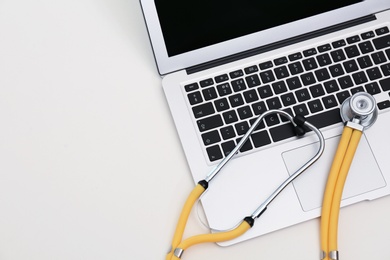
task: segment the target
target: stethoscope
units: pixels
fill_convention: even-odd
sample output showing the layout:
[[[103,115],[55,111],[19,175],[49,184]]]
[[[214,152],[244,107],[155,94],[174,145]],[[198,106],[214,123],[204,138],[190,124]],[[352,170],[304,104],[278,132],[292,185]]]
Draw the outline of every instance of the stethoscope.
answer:
[[[339,255],[337,243],[338,220],[342,195],[346,178],[361,137],[364,130],[372,126],[376,120],[378,115],[378,111],[375,100],[371,95],[364,92],[358,92],[351,97],[345,100],[341,106],[340,114],[345,125],[333,161],[328,177],[323,199],[321,218],[321,259],[327,260],[331,259],[334,260],[339,260]]]
[[[204,180],[199,181],[187,199],[185,203],[178,221],[170,249],[166,257],[166,260],[180,259],[186,249],[197,244],[209,242],[222,242],[236,238],[248,231],[254,224],[255,220],[261,216],[266,210],[269,205],[282,191],[282,190],[320,158],[324,150],[325,142],[323,135],[315,126],[306,121],[305,117],[298,115],[293,117],[286,112],[279,110],[270,110],[260,115],[241,140],[231,152],[208,174]],[[209,182],[213,179],[241,148],[262,120],[272,114],[278,114],[287,118],[293,125],[297,136],[304,136],[306,127],[314,132],[317,136],[319,140],[319,148],[315,155],[293,174],[288,177],[250,216],[246,217],[234,228],[228,231],[199,235],[183,240],[183,234],[190,213],[195,203],[199,198],[208,188]],[[364,92],[358,92],[344,101],[340,110],[340,114],[342,119],[345,124],[337,150],[329,174],[323,200],[321,219],[321,259],[328,260],[338,260],[337,239],[338,219],[341,200],[344,184],[351,164],[362,134],[364,130],[370,127],[376,121],[378,114],[375,100],[371,95]]]
[[[277,110],[269,110],[259,116],[250,128],[230,153],[208,174],[204,180],[199,181],[187,199],[185,203],[178,221],[170,249],[166,257],[166,260],[180,259],[186,249],[197,244],[209,242],[222,242],[236,238],[243,234],[253,226],[256,219],[260,217],[265,211],[269,205],[280,193],[283,189],[320,158],[324,150],[325,142],[323,135],[315,126],[306,121],[305,117],[298,115],[293,117],[285,111]],[[287,118],[293,124],[295,132],[297,136],[304,136],[306,127],[314,132],[317,136],[319,140],[319,148],[315,155],[293,174],[291,175],[278,187],[274,191],[250,216],[246,217],[235,227],[228,231],[224,231],[216,233],[204,234],[191,237],[187,239],[183,240],[183,234],[190,213],[195,203],[208,188],[209,183],[238,152],[249,138],[252,133],[264,118],[274,113]]]

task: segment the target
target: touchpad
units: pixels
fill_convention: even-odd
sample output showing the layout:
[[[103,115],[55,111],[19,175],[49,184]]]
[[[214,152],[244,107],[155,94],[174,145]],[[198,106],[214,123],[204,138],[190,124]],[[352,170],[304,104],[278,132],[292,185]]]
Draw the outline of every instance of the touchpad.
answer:
[[[322,203],[323,195],[325,188],[330,167],[339,142],[340,136],[336,136],[326,140],[325,150],[321,158],[315,163],[305,172],[295,180],[293,181],[293,185],[298,197],[303,210],[306,211],[321,207]],[[368,192],[385,186],[386,184],[372,152],[365,136],[363,134],[357,150],[346,181],[343,193],[342,199],[348,198]],[[282,156],[289,174],[293,174],[296,170],[306,162],[309,155],[314,155],[318,149],[318,142],[313,144],[294,149],[283,153]]]

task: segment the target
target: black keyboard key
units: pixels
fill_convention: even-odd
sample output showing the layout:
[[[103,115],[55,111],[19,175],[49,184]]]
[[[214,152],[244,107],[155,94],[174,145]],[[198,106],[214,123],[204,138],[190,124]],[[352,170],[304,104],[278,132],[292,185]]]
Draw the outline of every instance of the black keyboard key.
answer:
[[[369,31],[361,34],[361,38],[364,40],[369,39],[375,37],[375,33],[373,31]]]
[[[389,28],[387,27],[384,27],[380,28],[375,30],[375,31],[378,36],[388,33],[389,33]]]
[[[199,87],[198,83],[190,83],[192,84],[188,84],[184,86],[184,87],[186,91],[187,92],[188,92],[198,89]]]
[[[356,85],[362,84],[367,82],[368,80],[366,74],[363,72],[362,71],[352,74],[352,77]]]
[[[270,97],[274,94],[273,93],[270,86],[268,85],[260,87],[259,86],[258,90],[260,97],[263,99]]]
[[[288,57],[290,61],[294,61],[298,60],[302,58],[302,54],[298,52],[299,53],[295,53],[288,56]]]
[[[302,102],[310,99],[310,95],[308,90],[305,88],[303,89],[302,89],[295,91],[295,95],[296,95],[299,102]]]
[[[337,77],[343,75],[345,73],[341,64],[336,64],[329,67],[330,72],[333,77]]]
[[[365,87],[366,90],[369,94],[374,95],[379,94],[381,91],[379,86],[377,82],[371,82],[373,83],[366,84]]]
[[[286,79],[286,82],[290,90],[294,90],[302,87],[302,84],[299,78],[299,77],[295,76],[297,77],[294,77]]]
[[[281,96],[281,98],[282,102],[285,107],[290,106],[296,103],[296,100],[293,94],[294,93],[288,93]]]
[[[241,94],[237,94],[235,95],[229,96],[229,100],[231,105],[233,108],[236,107],[240,106],[244,104],[244,101]]]
[[[342,61],[346,59],[346,57],[342,49],[337,50],[333,51],[331,53],[332,58],[334,62],[338,62]]]
[[[272,126],[276,125],[280,123],[280,120],[277,114],[273,114],[269,115],[265,117],[265,121],[268,126]]]
[[[378,79],[382,77],[380,70],[378,67],[372,67],[374,68],[370,68],[366,70],[366,72],[370,80],[374,80]]]
[[[352,89],[351,90],[352,95],[357,93],[360,92],[364,92],[364,90],[362,86],[357,87]]]
[[[202,138],[204,145],[208,146],[209,145],[214,144],[220,141],[221,141],[221,139],[217,130],[215,130],[204,134],[202,134]]]
[[[317,54],[317,52],[315,48],[313,48],[303,51],[303,55],[306,57],[312,56],[316,54]]]
[[[275,77],[272,71],[273,70],[270,70],[262,72],[260,74],[261,79],[264,84],[271,82],[275,80]]]
[[[216,76],[214,79],[216,83],[219,83],[229,80],[229,78],[227,74],[223,74],[223,75]]]
[[[308,115],[309,113],[308,109],[307,108],[306,104],[300,104],[298,105],[293,107],[295,114],[298,115],[298,114],[304,116]]]
[[[340,114],[340,109],[338,108],[334,108],[336,109],[329,110],[325,112],[315,115],[308,117],[307,118],[308,123],[309,122],[318,128],[322,128],[328,126],[338,123],[342,122],[342,120]]]
[[[223,99],[219,99],[215,101],[214,100],[214,104],[218,112],[224,111],[229,109],[230,108],[228,102],[226,98],[221,98]]]
[[[345,62],[344,61],[343,65],[346,72],[349,73],[356,71],[359,69],[357,64],[355,60],[350,60]]]
[[[202,90],[203,95],[205,100],[208,101],[214,99],[218,97],[218,95],[214,87],[210,87],[212,88],[207,88]]]
[[[286,139],[289,138],[296,136],[295,131],[295,130],[292,124],[284,124],[270,129],[270,134],[274,142],[278,142]]]
[[[337,48],[342,47],[346,45],[346,42],[343,40],[337,40],[339,41],[332,42],[332,44],[333,48]]]
[[[322,45],[317,48],[320,53],[325,52],[331,50],[331,48],[332,48],[330,44],[325,44],[323,45]]]
[[[191,105],[199,104],[199,103],[203,102],[203,99],[200,92],[198,91],[191,93],[187,95],[188,98]]]
[[[280,82],[276,82],[272,84],[272,88],[273,88],[275,94],[279,94],[283,93],[287,91],[287,87],[284,81],[278,81]]]
[[[331,80],[326,82],[325,81],[324,86],[325,88],[327,93],[329,94],[335,92],[339,90],[339,87],[336,81],[337,80]]]
[[[244,144],[239,151],[241,152],[245,152],[250,150],[254,148],[253,147],[250,141],[250,139],[248,139]],[[237,144],[240,142],[241,138],[239,138],[236,140]]]
[[[256,148],[264,146],[270,144],[271,142],[269,135],[267,131],[260,131],[262,132],[258,132],[251,135],[252,140],[253,144]]]
[[[250,108],[250,106],[243,106],[245,107],[241,107],[237,109],[237,111],[241,120],[249,118],[253,116],[253,114]]]
[[[389,91],[390,89],[390,78],[385,78],[387,79],[380,80],[379,82],[383,91]]]
[[[288,65],[291,75],[295,75],[303,72],[304,71],[302,66],[300,62],[295,62],[293,63]]]
[[[204,132],[212,129],[215,128],[219,127],[223,125],[223,123],[222,119],[220,115],[215,115],[213,116],[198,120],[197,123],[198,127],[200,132]]]
[[[210,161],[215,161],[223,158],[223,156],[220,147],[217,145],[209,147],[206,150]]]
[[[289,73],[286,66],[280,66],[282,67],[278,67],[274,69],[274,72],[276,76],[278,79],[282,79],[285,78],[289,76]]]
[[[276,66],[284,64],[288,62],[287,57],[281,57],[279,58],[274,60],[274,63]]]
[[[379,107],[377,108],[381,110],[385,109],[390,108],[390,100],[387,100],[385,101],[380,102],[376,105]]]
[[[256,65],[252,65],[252,66],[245,68],[244,70],[246,74],[250,74],[254,73],[258,71],[258,67]]]
[[[280,101],[278,97],[274,97],[274,98],[267,99],[266,101],[267,105],[270,110],[273,109],[280,109],[282,106]]]
[[[348,58],[351,58],[356,57],[360,55],[360,53],[356,45],[352,45],[350,46],[349,46],[345,48],[344,49],[346,54]]]
[[[384,76],[390,76],[390,63],[388,63],[381,66],[381,68],[382,72]]]
[[[372,42],[367,41],[365,42],[359,43],[359,45],[358,45],[360,50],[362,54],[366,54],[370,52],[374,51],[374,48],[372,44],[370,43]]]
[[[265,70],[273,67],[273,63],[270,61],[266,61],[268,62],[264,62],[260,64],[259,65],[259,66],[261,70]]]
[[[347,42],[350,44],[355,43],[360,41],[360,37],[357,35],[350,37],[347,38]]]
[[[232,93],[232,90],[229,83],[222,83],[224,84],[217,85],[217,90],[220,96],[223,96],[228,95]]]
[[[195,118],[199,118],[210,115],[215,113],[214,107],[213,107],[212,103],[206,103],[204,104],[203,104],[196,106],[192,108]]]
[[[214,83],[213,79],[209,78],[210,79],[206,79],[201,81],[200,82],[201,87],[204,87],[209,86],[214,84]]]
[[[244,121],[236,124],[235,123],[235,128],[238,135],[243,135],[248,131],[250,127],[248,123],[249,122]]]
[[[353,86],[354,86],[352,79],[349,75],[346,75],[346,76],[338,78],[338,82],[340,87],[343,89],[349,88]]]
[[[257,130],[263,129],[265,128],[265,124],[263,119],[262,122],[261,120],[257,126],[254,131],[259,131]],[[252,125],[256,122],[257,118],[258,117],[254,118],[249,120],[250,126],[254,126]]]
[[[347,98],[351,96],[348,90],[346,90],[341,92],[340,92],[336,94],[338,100],[341,105]]]
[[[237,71],[230,72],[229,75],[231,79],[233,79],[243,76],[244,74],[242,70],[235,70]]]
[[[226,124],[230,124],[238,121],[238,118],[236,112],[233,110],[229,110],[231,111],[224,112],[223,115],[224,120]]]
[[[259,101],[261,102],[257,102],[253,104],[252,103],[252,108],[255,114],[255,115],[259,115],[265,113],[263,112],[267,111],[266,105],[265,105],[264,101]]]
[[[316,83],[316,80],[314,74],[312,72],[308,72],[308,73],[303,74],[300,76],[303,84],[306,86]]]
[[[365,56],[361,57],[357,59],[360,67],[362,69],[372,66],[373,64],[369,56]]]
[[[292,116],[294,116],[294,114],[291,108],[289,107],[282,110]],[[280,118],[282,122],[290,122],[290,120],[286,117],[283,115],[279,115]]]
[[[260,80],[258,75],[257,74],[253,74],[253,75],[246,77],[245,79],[249,88],[254,87],[260,85]]]
[[[302,61],[304,67],[306,71],[312,70],[317,68],[318,66],[314,58],[308,58],[310,59],[306,59]]]
[[[225,156],[229,155],[232,150],[233,152],[233,148],[234,149],[236,145],[234,141],[229,141],[221,144],[223,152],[223,153]]]
[[[318,99],[308,102],[309,110],[310,108],[311,113],[315,113],[319,112],[323,110],[323,107],[320,100]]]
[[[379,52],[378,52],[371,54],[371,57],[375,64],[379,64],[383,63],[387,61],[385,54],[381,51]]]
[[[247,88],[244,80],[242,79],[236,79],[238,80],[233,80],[231,83],[231,85],[234,91],[237,92],[244,90]]]
[[[224,127],[220,129],[221,137],[222,135],[223,140],[226,140],[236,137],[236,136],[233,126],[226,126],[228,127]]]
[[[326,109],[332,108],[337,106],[338,104],[336,99],[335,96],[331,95],[329,96],[324,97],[323,96],[322,101]]]
[[[257,92],[253,89],[248,91],[247,91],[242,94],[244,94],[244,98],[246,102],[247,103],[251,103],[258,100],[259,98]]]
[[[321,84],[317,84],[315,85],[310,87],[309,89],[311,93],[314,98],[319,97],[323,95],[325,95],[325,93],[324,89]]]
[[[374,39],[373,41],[375,48],[378,50],[390,47],[390,34]]]
[[[321,81],[319,82],[326,80],[330,78],[330,75],[327,69],[325,68],[321,68],[323,69],[316,70],[315,73],[316,76],[318,81]]]
[[[324,66],[328,65],[332,63],[332,61],[328,53],[324,53],[324,54],[319,55],[315,58],[317,59],[318,63],[321,67]]]

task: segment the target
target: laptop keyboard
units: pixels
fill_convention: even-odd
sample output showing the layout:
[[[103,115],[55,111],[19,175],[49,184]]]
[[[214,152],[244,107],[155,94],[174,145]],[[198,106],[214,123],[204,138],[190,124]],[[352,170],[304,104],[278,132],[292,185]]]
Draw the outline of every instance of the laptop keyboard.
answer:
[[[390,108],[390,35],[388,27],[382,27],[375,30],[336,41],[282,57],[243,68],[188,84],[184,87],[200,137],[210,161],[220,160],[232,150],[260,114],[271,109],[281,109],[291,114],[302,114],[314,125],[321,128],[341,122],[339,111],[339,105],[347,98],[356,92],[365,91],[373,95],[386,92],[387,99],[376,104],[381,111]],[[284,119],[275,114],[265,118],[239,152],[243,153],[282,141],[295,135],[292,126]]]

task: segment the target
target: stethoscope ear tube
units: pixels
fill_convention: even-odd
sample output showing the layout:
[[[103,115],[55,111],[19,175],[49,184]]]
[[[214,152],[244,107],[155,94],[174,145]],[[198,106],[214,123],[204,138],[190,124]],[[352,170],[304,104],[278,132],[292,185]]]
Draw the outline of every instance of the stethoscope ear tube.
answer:
[[[205,242],[220,242],[233,239],[241,235],[253,226],[256,218],[263,214],[267,207],[280,192],[290,183],[317,160],[323,152],[325,143],[321,132],[314,126],[307,122],[305,118],[301,116],[292,117],[291,115],[284,111],[278,110],[271,110],[264,113],[257,118],[255,122],[234,149],[207,175],[205,179],[198,182],[198,183],[187,199],[181,213],[172,242],[171,247],[166,257],[166,260],[180,259],[184,251],[189,247],[193,245]],[[252,133],[263,119],[267,116],[275,113],[288,118],[293,125],[298,136],[304,135],[306,127],[316,133],[319,139],[320,146],[318,152],[310,160],[287,179],[258,207],[252,215],[244,218],[238,226],[230,230],[221,232],[194,236],[184,240],[182,240],[185,228],[189,215],[194,204],[209,187],[209,183],[232,158],[239,150],[248,139]]]

